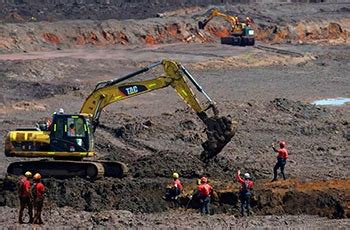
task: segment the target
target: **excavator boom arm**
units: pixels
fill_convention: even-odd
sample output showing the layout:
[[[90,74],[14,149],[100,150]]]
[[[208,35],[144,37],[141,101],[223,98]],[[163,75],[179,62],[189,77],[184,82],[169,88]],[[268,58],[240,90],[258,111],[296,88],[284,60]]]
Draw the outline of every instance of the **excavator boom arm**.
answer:
[[[203,22],[200,22],[199,27],[200,29],[204,29],[204,28],[212,19],[216,17],[220,17],[229,22],[231,26],[231,30],[234,31],[238,23],[237,17],[228,15],[221,12],[218,9],[214,8]]]
[[[202,88],[183,66],[175,62],[167,60],[164,60],[160,62],[154,63],[147,67],[121,78],[106,82],[102,82],[97,85],[95,89],[88,97],[85,101],[81,109],[80,113],[91,114],[93,118],[93,126],[98,125],[98,121],[103,108],[113,103],[132,97],[152,91],[170,86],[172,86],[183,100],[198,114],[202,114],[202,112],[208,108],[203,109],[187,82],[184,76],[188,77],[198,90],[203,93],[209,102],[209,106],[213,106],[213,102],[210,97],[206,94]],[[149,80],[121,83],[126,80],[145,72],[158,65],[162,65],[164,69],[165,75]]]
[[[220,117],[214,102],[202,88],[184,66],[176,62],[168,60],[159,61],[137,71],[120,78],[108,81],[98,83],[94,91],[88,97],[85,101],[81,109],[80,113],[92,115],[92,123],[95,130],[99,123],[99,118],[103,108],[113,103],[132,97],[169,86],[173,87],[178,94],[189,107],[193,109],[206,126],[206,132],[208,139],[203,145],[204,151],[201,155],[203,159],[208,159],[218,154],[225,145],[231,140],[235,133],[236,128],[236,124],[226,117]],[[125,81],[149,70],[162,64],[165,74],[150,80],[138,81],[123,83]],[[200,103],[187,82],[186,77],[193,84],[198,91],[202,93],[207,100],[207,104],[204,108]],[[209,117],[206,112],[210,107],[213,111],[214,116]]]

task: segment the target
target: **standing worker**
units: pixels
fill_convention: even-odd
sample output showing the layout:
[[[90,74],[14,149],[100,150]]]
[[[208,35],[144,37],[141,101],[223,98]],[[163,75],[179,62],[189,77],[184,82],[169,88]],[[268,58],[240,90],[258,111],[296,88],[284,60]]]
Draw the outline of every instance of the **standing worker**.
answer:
[[[273,171],[274,169],[274,177],[272,181],[276,181],[277,179],[277,171],[279,167],[281,171],[282,176],[285,181],[286,179],[285,175],[284,170],[286,163],[286,162],[288,158],[288,152],[286,148],[285,149],[286,143],[285,141],[280,141],[278,142],[280,147],[281,148],[277,149],[275,148],[274,143],[272,143],[272,147],[274,151],[278,153],[277,160],[276,166],[275,164]]]
[[[34,224],[43,224],[43,222],[41,218],[41,214],[43,207],[44,199],[45,187],[41,182],[41,175],[38,173],[36,173],[33,178],[34,182],[33,188],[32,189],[34,209],[35,211],[34,220]]]
[[[236,178],[238,182],[242,185],[239,195],[241,203],[241,215],[244,216],[244,205],[247,211],[247,216],[251,215],[250,214],[250,201],[252,193],[251,192],[253,188],[254,184],[254,182],[252,181],[249,173],[245,173],[244,175],[244,179],[243,180],[240,176],[240,170],[238,170],[237,173]]]
[[[32,223],[33,221],[33,213],[32,198],[30,190],[31,186],[30,181],[31,176],[32,178],[32,173],[28,171],[26,173],[25,171],[25,176],[21,176],[19,179],[19,188],[18,188],[20,204],[19,217],[19,223],[22,224],[23,224],[23,212],[25,208],[28,208],[29,219],[29,223]]]
[[[201,184],[197,186],[197,190],[196,195],[198,195],[200,202],[200,210],[202,214],[209,214],[209,211],[210,197],[213,190],[212,186],[208,184],[208,181],[206,177],[202,177],[200,180]]]
[[[183,187],[179,179],[179,174],[176,172],[175,171],[172,175],[173,181],[171,187],[166,190],[166,193],[164,199],[169,200],[177,200],[177,197],[181,194]]]

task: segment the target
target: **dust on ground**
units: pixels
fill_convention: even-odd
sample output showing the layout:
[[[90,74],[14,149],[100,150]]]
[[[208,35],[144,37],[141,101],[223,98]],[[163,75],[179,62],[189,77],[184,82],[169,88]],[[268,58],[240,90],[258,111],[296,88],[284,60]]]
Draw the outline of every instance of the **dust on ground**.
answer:
[[[207,164],[198,159],[204,138],[203,125],[193,112],[185,105],[172,89],[168,88],[123,101],[106,108],[101,117],[101,125],[96,132],[97,159],[118,160],[127,163],[130,169],[130,176],[122,179],[107,178],[93,182],[77,178],[64,180],[44,179],[49,191],[44,219],[47,223],[46,227],[57,227],[69,225],[73,227],[143,227],[162,228],[178,226],[182,228],[196,227],[239,227],[243,228],[268,227],[349,227],[349,160],[350,120],[349,105],[337,107],[324,107],[311,104],[314,99],[349,97],[349,47],[346,39],[346,23],[328,26],[327,22],[345,20],[347,4],[334,4],[306,5],[302,14],[292,17],[295,12],[283,4],[273,7],[264,7],[253,13],[253,6],[241,6],[258,22],[277,25],[276,33],[267,33],[268,41],[274,41],[278,37],[281,44],[257,43],[274,49],[258,49],[254,47],[232,47],[218,44],[219,37],[215,37],[216,25],[206,31],[208,37],[187,44],[183,31],[177,26],[169,27],[170,35],[175,31],[180,31],[178,39],[152,43],[145,47],[146,33],[127,36],[130,42],[118,45],[112,42],[113,48],[107,49],[100,43],[103,39],[77,46],[75,41],[84,41],[72,37],[73,42],[49,43],[36,36],[49,28],[64,29],[62,25],[67,25],[67,34],[71,34],[69,27],[84,25],[87,31],[96,33],[96,22],[84,21],[59,21],[46,26],[44,22],[28,23],[12,38],[5,36],[11,42],[1,47],[0,64],[0,128],[0,142],[8,131],[20,126],[33,126],[36,121],[49,116],[54,111],[61,107],[72,113],[79,111],[83,102],[98,81],[117,78],[155,61],[165,58],[177,60],[185,66],[217,103],[222,115],[229,114],[240,122],[237,134],[218,156]],[[212,207],[214,215],[204,218],[196,213],[196,204],[187,205],[188,201],[184,196],[177,205],[160,199],[174,169],[179,172],[185,184],[185,193],[189,194],[195,186],[195,180],[202,175],[208,176],[216,191]],[[9,159],[1,154],[0,208],[4,214],[0,220],[3,227],[12,227],[16,221],[17,202],[15,178],[5,178],[5,171],[8,164],[19,159]],[[250,172],[257,183],[253,207],[255,217],[238,218],[238,185],[234,183],[233,176],[237,168]],[[286,167],[288,180],[270,183],[275,157],[270,147],[271,143],[282,139],[286,140],[291,155]],[[149,19],[141,21],[114,21],[105,23],[128,25],[133,23],[154,29],[163,20],[166,24],[172,20],[189,20],[176,18]],[[307,36],[282,36],[281,27],[291,30],[298,28]],[[150,78],[161,75],[162,70],[155,70],[134,80]],[[312,24],[330,30],[304,30],[302,26]],[[20,28],[21,24],[4,23],[6,31]],[[40,27],[39,34],[27,34],[28,26]],[[86,38],[94,40],[94,34],[84,32]],[[190,11],[201,16],[205,11]],[[311,11],[315,20],[309,23]],[[279,21],[281,14],[287,15]]]

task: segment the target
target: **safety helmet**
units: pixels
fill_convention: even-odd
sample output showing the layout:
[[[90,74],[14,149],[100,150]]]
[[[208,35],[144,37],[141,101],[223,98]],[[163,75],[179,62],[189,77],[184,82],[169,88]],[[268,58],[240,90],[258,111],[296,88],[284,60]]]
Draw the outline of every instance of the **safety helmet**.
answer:
[[[286,142],[285,141],[281,141],[279,142],[280,148],[284,148],[286,146]]]
[[[206,177],[202,177],[201,180],[202,185],[203,183],[207,183],[207,178]]]
[[[250,174],[249,173],[245,173],[244,175],[245,179],[250,179]]]
[[[40,180],[41,179],[41,175],[38,173],[36,173],[33,178],[36,180]]]
[[[174,179],[178,179],[179,178],[179,174],[175,172],[172,174],[172,176]]]
[[[59,114],[64,114],[64,109],[62,108],[59,109]]]
[[[24,177],[32,177],[32,173],[30,171],[26,171],[24,175],[26,176]]]

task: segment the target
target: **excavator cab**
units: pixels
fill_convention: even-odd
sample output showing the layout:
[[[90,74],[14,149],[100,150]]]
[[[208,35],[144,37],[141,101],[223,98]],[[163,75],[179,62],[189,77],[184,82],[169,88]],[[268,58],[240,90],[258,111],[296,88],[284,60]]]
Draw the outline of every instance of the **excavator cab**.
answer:
[[[50,129],[51,129],[50,136],[50,147],[51,151],[58,152],[86,152],[93,151],[93,142],[92,129],[88,117],[81,114],[80,115],[60,114],[54,114],[52,123]]]

